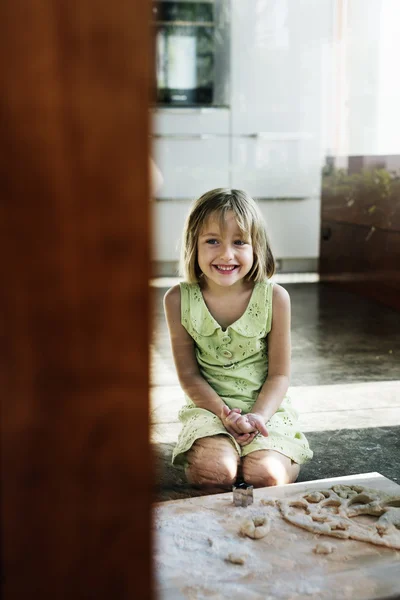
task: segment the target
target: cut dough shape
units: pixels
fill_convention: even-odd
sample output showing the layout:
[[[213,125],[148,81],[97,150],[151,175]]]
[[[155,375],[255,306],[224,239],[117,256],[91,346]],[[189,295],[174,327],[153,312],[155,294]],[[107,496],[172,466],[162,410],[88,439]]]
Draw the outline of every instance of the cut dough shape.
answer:
[[[275,506],[277,502],[277,500],[276,499],[268,498],[262,498],[260,501],[261,504],[265,506]]]
[[[320,501],[325,499],[327,497],[321,492],[311,492],[304,497],[307,502],[316,503],[320,502]]]
[[[335,549],[335,547],[331,544],[327,542],[323,542],[316,544],[317,545],[313,548],[313,552],[317,554],[322,554],[324,555],[332,553]]]
[[[400,495],[391,495],[379,490],[365,488],[361,486],[335,485],[328,489],[308,493],[278,501],[279,508],[283,518],[290,523],[314,533],[347,539],[352,539],[400,550]],[[375,522],[370,524],[358,521],[353,518],[362,515],[367,515],[378,518]]]
[[[243,521],[240,529],[240,533],[244,536],[249,537],[253,539],[260,539],[266,536],[270,529],[270,523],[269,519],[265,516],[255,516]]]
[[[240,565],[244,565],[247,557],[244,555],[234,553],[230,553],[225,559],[226,562],[229,562],[233,564]]]

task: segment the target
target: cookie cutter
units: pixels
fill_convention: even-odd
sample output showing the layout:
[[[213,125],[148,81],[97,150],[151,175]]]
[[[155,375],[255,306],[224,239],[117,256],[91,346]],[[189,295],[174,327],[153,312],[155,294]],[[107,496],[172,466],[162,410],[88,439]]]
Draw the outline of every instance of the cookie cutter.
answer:
[[[233,495],[233,502],[235,506],[247,507],[253,503],[253,486],[249,485],[242,481],[241,483],[233,485],[232,489]]]

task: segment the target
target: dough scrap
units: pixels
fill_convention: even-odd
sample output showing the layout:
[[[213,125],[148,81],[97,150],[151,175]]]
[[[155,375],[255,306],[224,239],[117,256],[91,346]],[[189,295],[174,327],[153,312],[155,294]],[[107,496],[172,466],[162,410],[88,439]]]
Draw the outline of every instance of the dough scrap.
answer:
[[[277,500],[276,499],[268,498],[262,498],[260,501],[261,504],[265,506],[275,506],[277,502]]]
[[[321,492],[311,492],[304,497],[307,502],[316,503],[320,502],[320,501],[325,499],[327,497]]]
[[[240,528],[240,534],[254,539],[260,539],[266,536],[270,530],[270,523],[269,519],[265,516],[255,516],[244,520]]]
[[[332,553],[335,549],[335,546],[327,542],[323,542],[316,544],[317,545],[313,548],[313,552],[317,554],[322,554],[324,555]]]
[[[225,559],[225,561],[233,564],[240,565],[244,565],[246,561],[247,556],[242,554],[230,553]]]
[[[400,495],[390,495],[380,490],[365,488],[361,486],[334,485],[330,488],[314,492],[310,492],[279,501],[278,504],[282,517],[287,521],[310,532],[330,536],[367,542],[397,550],[400,550]],[[378,518],[374,523],[368,524],[358,521],[353,518],[362,515],[367,515]]]

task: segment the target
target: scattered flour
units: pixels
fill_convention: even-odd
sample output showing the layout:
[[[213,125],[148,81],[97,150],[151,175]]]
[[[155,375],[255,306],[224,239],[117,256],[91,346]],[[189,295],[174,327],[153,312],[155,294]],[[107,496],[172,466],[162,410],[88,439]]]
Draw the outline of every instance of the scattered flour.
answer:
[[[337,600],[336,590],[327,586],[327,577],[340,579],[342,572],[359,564],[358,559],[361,554],[373,561],[378,547],[349,540],[339,540],[335,542],[336,551],[328,556],[312,552],[317,543],[323,542],[310,533],[300,529],[282,519],[279,508],[275,503],[244,508],[226,504],[213,511],[208,507],[191,506],[188,502],[187,506],[159,505],[154,509],[154,545],[155,551],[154,566],[160,600],[213,600],[229,598],[229,600],[284,600]],[[265,538],[255,540],[237,535],[244,519],[254,519],[263,515],[269,520],[270,532]],[[342,600],[361,600],[365,583],[355,576],[353,581],[341,580]],[[368,581],[368,590],[372,589],[374,582]],[[169,597],[164,591],[173,593]],[[389,552],[386,548],[379,552]]]

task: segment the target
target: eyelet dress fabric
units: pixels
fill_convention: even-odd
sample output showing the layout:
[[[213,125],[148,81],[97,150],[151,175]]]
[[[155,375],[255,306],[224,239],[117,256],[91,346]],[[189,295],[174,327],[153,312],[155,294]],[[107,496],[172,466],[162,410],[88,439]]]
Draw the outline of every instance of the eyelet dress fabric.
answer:
[[[198,284],[181,283],[181,322],[194,341],[196,358],[203,377],[230,408],[241,408],[243,414],[250,412],[268,375],[268,334],[271,330],[272,314],[272,297],[273,283],[266,281],[255,284],[248,306],[242,316],[224,331],[219,324],[210,313]],[[219,418],[211,412],[198,407],[186,396],[186,405],[179,411],[179,420],[183,424],[171,461],[177,466],[186,466],[186,453],[197,439],[220,434],[224,434],[228,436],[241,457],[258,450],[275,450],[287,456],[300,465],[312,458],[313,454],[305,436],[298,428],[298,414],[292,405],[289,396],[285,397],[277,411],[267,423],[268,437],[258,436],[248,445],[241,447],[227,431]]]

